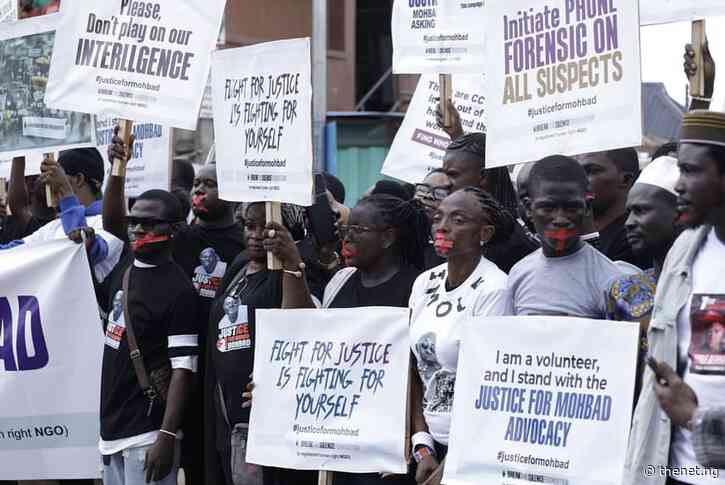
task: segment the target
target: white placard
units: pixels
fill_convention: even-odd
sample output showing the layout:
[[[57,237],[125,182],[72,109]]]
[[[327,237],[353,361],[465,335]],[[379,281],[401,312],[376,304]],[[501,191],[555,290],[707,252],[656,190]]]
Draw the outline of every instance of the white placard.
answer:
[[[92,2],[85,0],[63,0],[62,15],[55,46],[56,55],[52,64],[45,101],[51,107],[96,114],[102,117],[139,120],[192,130],[196,129],[198,113],[210,63],[210,53],[214,49],[226,0],[154,0],[146,2],[123,0],[112,2]]]
[[[659,24],[702,19],[707,17],[714,16],[725,15],[725,3],[721,0],[639,0],[640,10],[640,25],[646,25]]]
[[[3,402],[0,417],[0,480],[76,479],[100,477],[98,452],[100,380],[103,339],[85,248],[66,239],[35,245],[24,245],[0,252],[0,319],[4,341],[0,351],[0,393]]]
[[[311,56],[309,38],[271,42],[240,48],[217,51],[213,55],[212,78],[212,90],[217,168],[220,198],[231,201],[275,201],[307,206],[311,205],[313,184]]]
[[[426,74],[422,75],[402,123],[387,155],[381,173],[412,184],[420,183],[431,170],[442,167],[443,158],[447,147],[451,140],[447,134],[436,125],[436,114],[439,95],[439,76]],[[464,131],[469,132],[485,132],[485,84],[483,75],[452,75],[453,93],[452,100],[460,115]]]
[[[485,1],[422,0],[395,0],[393,7],[392,22],[393,50],[393,72],[397,74],[444,73],[478,74],[484,72],[484,53]]]
[[[47,107],[43,102],[51,59],[55,59],[53,48],[56,28],[61,14],[52,14],[25,20],[0,24],[0,66],[4,66],[0,73],[0,99],[3,103],[0,108],[0,158],[7,159],[17,156],[26,156],[65,149],[91,146],[95,145],[95,134],[91,115],[74,112],[61,111]]]
[[[125,193],[127,197],[137,197],[147,190],[156,189],[170,190],[170,130],[166,127],[152,123],[137,122],[133,126],[133,134],[136,136],[131,160],[127,164],[125,183]],[[98,119],[96,125],[98,148],[110,172],[110,164],[108,160],[107,151],[113,137],[113,130],[120,120],[116,119]],[[104,180],[108,180],[108,172]]]
[[[488,168],[536,160],[552,154],[570,155],[640,145],[642,136],[641,91],[639,31],[637,20],[637,4],[629,0],[612,0],[605,2],[574,2],[567,0],[549,0],[532,6],[530,0],[512,0],[504,2],[488,2],[487,7],[487,47],[488,119],[497,121],[488,125],[486,164]]]
[[[251,417],[247,461],[261,465],[295,469],[340,471],[357,473],[376,472],[406,473],[405,455],[406,403],[409,361],[408,312],[406,308],[365,307],[361,308],[322,310],[257,310],[254,373],[255,389]]]
[[[456,381],[451,433],[443,483],[451,485],[499,485],[503,483],[558,483],[604,485],[619,485],[622,480],[631,418],[639,328],[638,324],[562,317],[497,317],[471,321],[464,329]]]

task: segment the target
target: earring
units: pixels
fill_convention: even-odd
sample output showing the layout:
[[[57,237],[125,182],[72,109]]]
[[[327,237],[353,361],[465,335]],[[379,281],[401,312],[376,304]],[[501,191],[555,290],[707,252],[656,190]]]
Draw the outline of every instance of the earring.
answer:
[[[481,240],[480,242],[480,246],[483,247],[484,247],[487,241]]]

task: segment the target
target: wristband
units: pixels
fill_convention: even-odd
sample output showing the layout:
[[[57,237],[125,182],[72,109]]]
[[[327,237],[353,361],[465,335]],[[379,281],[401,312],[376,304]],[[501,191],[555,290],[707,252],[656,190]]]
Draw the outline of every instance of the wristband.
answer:
[[[600,236],[599,232],[595,232],[591,233],[581,236],[581,240],[584,241],[588,241],[594,239],[601,237]]]
[[[334,260],[328,263],[323,263],[322,261],[318,261],[320,266],[324,269],[328,271],[330,271],[336,268],[340,263],[340,257],[338,253],[334,252]]]
[[[416,462],[416,463],[420,463],[425,457],[430,456],[435,457],[435,452],[431,449],[426,446],[422,446],[413,452],[413,456]]]
[[[696,96],[690,95],[691,100],[695,100],[703,102],[708,102],[708,103],[712,101],[712,98],[711,98]]]
[[[160,429],[159,432],[167,435],[171,436],[176,439],[178,434],[170,432],[163,429]]]
[[[283,272],[291,275],[300,280],[303,276],[303,272],[306,267],[307,266],[303,262],[298,265],[299,271],[289,270],[283,268]]]
[[[692,418],[685,424],[685,428],[691,432],[695,431],[697,427],[701,425],[704,417],[704,412],[698,407],[693,414]]]
[[[415,452],[415,449],[419,446],[424,446],[432,450],[435,450],[435,443],[433,438],[431,434],[427,432],[418,432],[412,435],[411,440],[413,452]]]

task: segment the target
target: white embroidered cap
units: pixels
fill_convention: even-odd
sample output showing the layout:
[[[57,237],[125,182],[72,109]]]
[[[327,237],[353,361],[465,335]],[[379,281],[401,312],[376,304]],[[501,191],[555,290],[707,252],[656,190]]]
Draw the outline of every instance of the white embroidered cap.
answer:
[[[677,159],[670,156],[662,156],[654,160],[643,169],[635,184],[647,184],[656,186],[676,195],[675,186],[680,174],[677,164]]]

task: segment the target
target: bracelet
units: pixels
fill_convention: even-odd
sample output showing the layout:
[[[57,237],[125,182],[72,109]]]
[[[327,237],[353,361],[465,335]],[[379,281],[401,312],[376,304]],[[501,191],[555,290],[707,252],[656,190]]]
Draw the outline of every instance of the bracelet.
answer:
[[[298,266],[299,270],[297,271],[289,270],[282,268],[283,272],[291,275],[298,279],[301,279],[303,275],[303,271],[305,270],[306,266],[304,262],[301,262]]]
[[[426,446],[421,445],[418,449],[414,451],[413,456],[416,462],[416,463],[420,463],[425,457],[430,456],[435,457],[435,451]]]
[[[430,433],[421,431],[416,433],[412,435],[411,440],[413,451],[414,453],[416,447],[420,446],[424,446],[432,450],[435,450],[435,446],[433,437]]]
[[[176,439],[178,434],[170,432],[163,429],[160,429],[159,432],[167,435],[171,436]]]
[[[691,100],[695,100],[704,102],[708,102],[708,103],[712,101],[712,98],[709,98],[691,95],[691,97],[690,95]]]
[[[591,233],[581,236],[581,240],[583,241],[586,241],[598,238],[600,237],[600,233],[598,232],[595,232]]]

